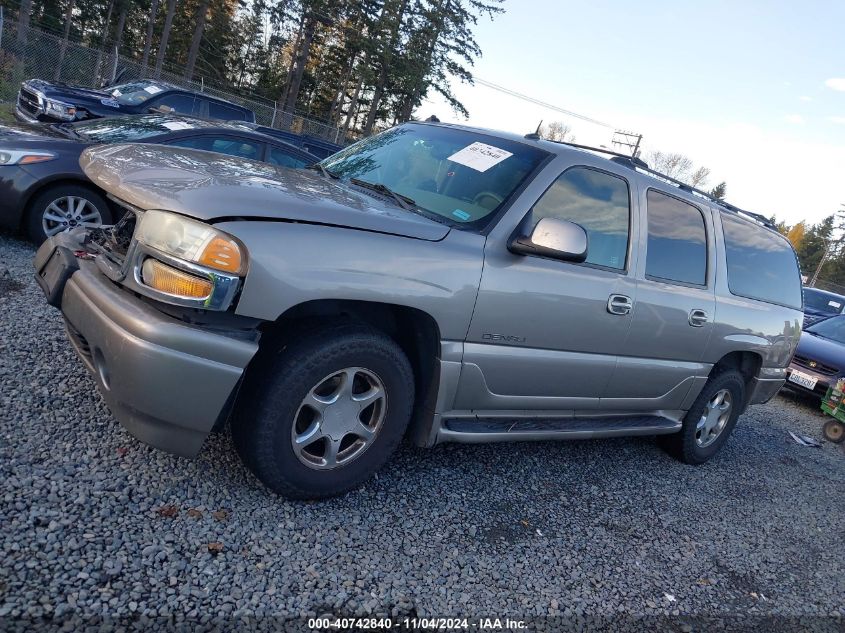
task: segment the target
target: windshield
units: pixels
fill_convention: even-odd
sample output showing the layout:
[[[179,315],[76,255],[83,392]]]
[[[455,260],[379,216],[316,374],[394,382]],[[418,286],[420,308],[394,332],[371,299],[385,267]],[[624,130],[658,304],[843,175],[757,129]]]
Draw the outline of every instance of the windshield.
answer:
[[[838,316],[820,322],[806,329],[807,331],[827,339],[840,343],[845,344],[845,316]]]
[[[126,105],[139,105],[145,102],[154,96],[166,90],[165,86],[149,81],[140,81],[114,86],[111,90],[111,96],[120,103]]]
[[[73,129],[81,138],[99,143],[107,143],[130,142],[179,130],[189,130],[199,127],[187,119],[174,118],[166,115],[150,115],[148,116],[131,116],[96,119],[74,124]]]
[[[475,229],[483,226],[548,154],[541,150],[522,143],[468,131],[428,125],[405,125],[364,140],[324,160],[321,164],[332,175],[347,181],[353,178],[368,183],[382,185],[414,202],[416,206],[435,218],[454,225]]]
[[[810,309],[827,314],[841,314],[845,305],[845,297],[841,297],[834,295],[816,291],[809,289],[804,289],[804,299],[805,309]]]

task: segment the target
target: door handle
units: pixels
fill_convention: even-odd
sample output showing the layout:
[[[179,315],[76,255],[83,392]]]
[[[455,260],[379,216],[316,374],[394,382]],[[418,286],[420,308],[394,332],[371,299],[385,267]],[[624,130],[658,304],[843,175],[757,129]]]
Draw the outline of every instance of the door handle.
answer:
[[[708,319],[708,315],[706,311],[699,309],[692,309],[689,314],[688,319],[689,325],[696,327],[701,327],[707,323]]]
[[[611,294],[607,303],[607,311],[612,314],[617,315],[626,315],[630,313],[633,306],[631,298],[624,295],[616,294]]]

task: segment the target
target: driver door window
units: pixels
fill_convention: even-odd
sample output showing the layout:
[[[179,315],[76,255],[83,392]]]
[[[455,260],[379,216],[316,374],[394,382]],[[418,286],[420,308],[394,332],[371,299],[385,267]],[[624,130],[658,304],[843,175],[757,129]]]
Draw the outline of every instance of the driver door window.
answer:
[[[586,263],[618,270],[625,270],[629,237],[630,215],[630,200],[628,183],[620,177],[586,167],[574,167],[561,174],[532,208],[530,221],[526,234],[544,217],[552,217],[577,223],[584,228],[588,236],[588,252]]]

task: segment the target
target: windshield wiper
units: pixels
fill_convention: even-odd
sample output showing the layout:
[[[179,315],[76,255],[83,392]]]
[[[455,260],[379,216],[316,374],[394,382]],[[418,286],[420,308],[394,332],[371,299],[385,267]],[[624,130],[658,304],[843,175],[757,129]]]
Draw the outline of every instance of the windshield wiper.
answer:
[[[338,175],[328,170],[319,162],[313,164],[308,166],[307,169],[314,170],[319,170],[325,176],[329,178],[338,179],[339,177]]]
[[[351,178],[349,181],[358,186],[365,188],[390,196],[404,209],[410,211],[414,211],[417,203],[411,198],[395,192],[382,183],[373,183],[355,178]]]
[[[74,129],[71,124],[65,123],[55,124],[55,123],[50,125],[50,128],[56,131],[65,136],[76,139],[80,140],[84,138],[81,134]]]

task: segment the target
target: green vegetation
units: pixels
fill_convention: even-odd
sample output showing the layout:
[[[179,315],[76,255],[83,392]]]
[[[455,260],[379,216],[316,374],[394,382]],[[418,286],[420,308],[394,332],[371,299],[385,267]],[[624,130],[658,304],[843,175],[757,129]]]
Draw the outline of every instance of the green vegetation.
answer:
[[[0,124],[11,123],[15,121],[14,114],[14,105],[10,103],[0,103]]]
[[[361,135],[410,119],[413,111],[432,93],[440,94],[457,112],[467,112],[451,91],[451,79],[472,82],[471,66],[481,53],[472,33],[479,20],[501,14],[503,0],[237,0],[0,0],[10,24],[3,44],[30,49],[22,58],[49,57],[49,73],[71,80],[76,77],[66,69],[84,66],[73,57],[96,57],[96,63],[86,63],[82,81],[91,83],[111,75],[110,53],[116,49],[149,76],[159,76],[164,71],[220,89],[275,102],[284,112],[301,114]],[[49,45],[33,45],[42,32],[53,36]],[[80,43],[89,49],[86,56],[66,43]]]

